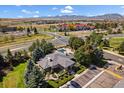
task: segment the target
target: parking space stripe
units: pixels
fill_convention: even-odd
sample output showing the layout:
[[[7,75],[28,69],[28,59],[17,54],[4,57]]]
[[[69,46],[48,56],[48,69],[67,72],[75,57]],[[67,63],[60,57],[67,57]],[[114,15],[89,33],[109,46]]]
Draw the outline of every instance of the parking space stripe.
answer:
[[[120,79],[124,78],[121,76],[120,75],[108,70],[106,70],[106,72]]]
[[[93,82],[104,73],[104,70],[102,71],[92,79],[85,85],[81,88],[86,88],[88,86]]]

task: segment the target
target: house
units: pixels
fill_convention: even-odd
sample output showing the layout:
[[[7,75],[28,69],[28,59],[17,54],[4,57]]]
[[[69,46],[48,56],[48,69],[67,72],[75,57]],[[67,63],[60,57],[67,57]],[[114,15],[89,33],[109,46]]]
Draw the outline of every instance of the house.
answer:
[[[58,29],[59,31],[63,31],[68,30],[73,31],[86,30],[94,30],[95,28],[95,26],[93,26],[86,24],[77,23],[75,24],[60,24],[58,25]],[[71,29],[70,30],[70,28],[71,28]]]
[[[12,32],[10,31],[16,31],[17,30],[16,27],[3,26],[0,26],[0,32],[10,32],[8,31]]]
[[[72,59],[71,61],[72,58],[73,57],[65,53],[63,53],[59,51],[56,51],[52,53],[47,55],[43,58],[42,58],[37,62],[41,68],[42,67],[45,71],[46,70],[53,69],[51,70],[58,69],[66,69],[66,70],[71,68],[74,64],[75,63]]]

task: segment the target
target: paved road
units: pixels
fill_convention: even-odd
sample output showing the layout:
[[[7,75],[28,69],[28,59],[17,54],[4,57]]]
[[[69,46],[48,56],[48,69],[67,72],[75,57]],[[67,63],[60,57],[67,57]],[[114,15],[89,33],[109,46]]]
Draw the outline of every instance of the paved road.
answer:
[[[12,45],[4,47],[0,47],[0,54],[1,52],[4,56],[8,48],[12,51],[10,52],[13,52],[18,51],[24,49],[26,50],[30,47],[28,46],[32,46],[30,45],[36,40],[32,41],[31,41],[20,44]],[[47,41],[50,42],[55,46],[57,46],[61,45],[66,46],[68,43],[68,37],[58,35],[58,34],[51,32],[43,32],[41,33],[45,34],[55,37],[54,39],[50,40]]]
[[[63,36],[59,35],[53,32],[44,32],[44,34],[50,35],[56,38],[48,41],[49,42],[54,43],[52,44],[56,46],[63,45],[67,45],[68,43],[68,39],[70,38]],[[124,57],[118,56],[108,52],[104,51],[104,56],[106,59],[110,59],[116,62],[120,62],[118,63],[124,64]],[[14,52],[22,49],[26,49],[27,50],[30,45],[31,45],[33,41],[31,42],[29,42],[22,44],[11,46],[9,47],[11,51]],[[0,51],[2,54],[6,52],[8,48],[8,47],[2,47],[4,48],[0,48]],[[123,34],[121,35],[118,34],[117,36],[123,36]],[[113,36],[115,36],[114,34]]]
[[[110,38],[115,37],[124,37],[124,34],[110,34],[104,37]]]
[[[119,63],[124,65],[124,57],[122,56],[118,56],[120,55],[114,54],[106,51],[102,51],[104,52],[104,58],[112,60]]]

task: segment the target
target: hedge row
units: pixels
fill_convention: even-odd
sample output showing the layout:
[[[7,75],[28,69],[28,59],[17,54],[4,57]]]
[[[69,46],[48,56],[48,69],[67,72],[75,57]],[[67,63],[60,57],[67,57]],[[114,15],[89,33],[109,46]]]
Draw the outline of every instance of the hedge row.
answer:
[[[62,78],[64,79],[55,80],[57,81],[52,80],[48,80],[49,85],[53,86],[51,87],[57,88],[63,85],[74,78],[74,75],[70,75],[72,76],[64,77]]]

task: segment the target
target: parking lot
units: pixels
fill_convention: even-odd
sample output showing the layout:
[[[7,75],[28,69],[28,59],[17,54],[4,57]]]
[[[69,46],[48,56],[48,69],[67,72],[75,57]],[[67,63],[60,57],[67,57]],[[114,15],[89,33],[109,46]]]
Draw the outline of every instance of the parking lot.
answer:
[[[118,85],[118,82],[124,79],[124,70],[121,71],[117,71],[116,68],[120,65],[114,64],[110,64],[108,68],[106,69],[97,68],[95,71],[95,69],[93,70],[88,69],[86,72],[87,73],[82,74],[79,76],[74,78],[72,81],[76,82],[81,88],[111,88],[115,86],[117,83]],[[66,84],[68,85],[63,87],[67,88],[69,87],[69,84]],[[124,69],[124,67],[122,68]],[[71,83],[70,84],[71,86]]]
[[[110,73],[105,72],[91,84],[86,88],[110,88],[114,86],[119,80],[120,82],[120,79],[115,77],[115,76],[108,74]]]
[[[102,71],[100,70],[96,69],[98,70],[88,70],[87,73],[86,73],[78,78],[77,77],[74,81],[80,85],[82,87],[86,85],[84,84],[86,84],[91,80],[98,74]]]
[[[111,88],[115,86],[119,81],[123,79],[124,75],[124,71],[123,70],[121,71],[117,71],[116,68],[120,66],[116,64],[110,64],[108,68],[104,70],[104,73],[99,76],[95,81],[94,79],[94,83],[93,81],[89,86],[86,87],[89,88]]]

